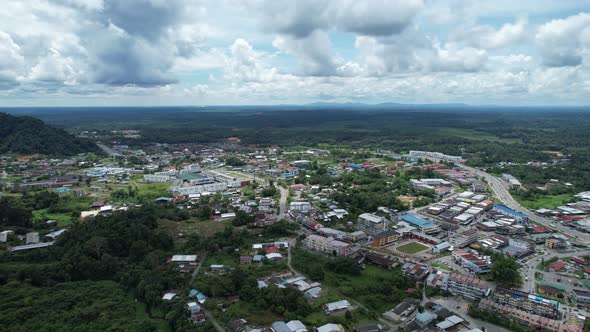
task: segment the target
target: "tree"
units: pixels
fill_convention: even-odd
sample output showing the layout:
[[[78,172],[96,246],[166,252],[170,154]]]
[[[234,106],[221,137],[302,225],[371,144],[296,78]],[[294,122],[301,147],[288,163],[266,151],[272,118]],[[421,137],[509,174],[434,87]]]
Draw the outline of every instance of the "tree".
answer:
[[[225,159],[225,164],[229,166],[233,166],[237,167],[246,165],[246,163],[240,159],[234,156],[231,156]]]
[[[198,208],[196,215],[200,220],[206,220],[210,218],[211,216],[211,208],[210,210],[209,206],[203,205]]]
[[[492,257],[492,262],[493,260],[491,271],[492,280],[504,287],[511,287],[520,286],[522,283],[522,278],[519,272],[520,267],[518,263],[515,258],[503,255],[504,254],[494,254]]]

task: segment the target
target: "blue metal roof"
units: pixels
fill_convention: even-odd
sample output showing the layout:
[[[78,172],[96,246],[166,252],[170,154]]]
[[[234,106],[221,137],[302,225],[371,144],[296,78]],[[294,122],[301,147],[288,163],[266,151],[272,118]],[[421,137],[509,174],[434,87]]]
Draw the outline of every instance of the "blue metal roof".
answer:
[[[497,204],[498,205],[494,205],[494,208],[506,213],[512,215],[522,218],[527,218],[527,216],[521,213],[507,207],[506,206]]]
[[[402,216],[402,220],[417,226],[422,227],[428,227],[433,226],[433,223],[429,221],[419,217],[417,215],[413,214],[406,214]]]

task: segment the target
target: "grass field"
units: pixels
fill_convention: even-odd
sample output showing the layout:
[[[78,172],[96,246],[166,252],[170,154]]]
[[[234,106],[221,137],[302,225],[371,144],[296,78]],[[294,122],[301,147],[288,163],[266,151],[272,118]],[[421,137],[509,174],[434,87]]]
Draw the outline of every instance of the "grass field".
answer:
[[[473,130],[468,129],[452,128],[443,128],[438,130],[442,134],[450,136],[454,136],[469,139],[478,140],[482,140],[494,142],[511,143],[521,143],[521,140],[516,138],[502,138],[491,134]]]
[[[560,195],[547,195],[541,196],[534,200],[524,200],[520,199],[516,196],[514,197],[520,204],[529,209],[553,208],[563,205],[567,202],[572,198],[572,194],[562,194]]]
[[[33,210],[33,220],[37,222],[43,222],[49,220],[56,220],[60,227],[68,225],[72,223],[72,218],[71,214],[63,213],[47,213],[47,209],[40,210]]]
[[[424,250],[428,249],[428,247],[422,244],[416,242],[413,242],[397,247],[396,250],[407,254],[415,254]]]
[[[164,219],[159,221],[159,225],[172,237],[177,237],[179,233],[183,233],[185,235],[198,234],[204,237],[212,236],[216,233],[223,231],[227,225],[232,223],[229,221],[194,221],[196,220],[180,221],[180,222],[169,220]]]

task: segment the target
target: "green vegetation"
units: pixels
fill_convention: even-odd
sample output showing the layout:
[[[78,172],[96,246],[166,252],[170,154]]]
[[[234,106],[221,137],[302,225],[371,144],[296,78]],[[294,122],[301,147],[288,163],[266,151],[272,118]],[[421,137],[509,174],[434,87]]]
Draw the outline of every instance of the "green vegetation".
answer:
[[[225,164],[229,166],[243,166],[247,163],[238,158],[234,156],[231,156],[225,159]]]
[[[323,280],[323,284],[333,288],[337,294],[358,300],[362,304],[373,311],[375,315],[391,309],[409,295],[404,291],[415,286],[415,282],[409,278],[404,277],[400,269],[386,270],[369,264],[362,271],[352,259],[343,257],[330,258],[314,254],[301,250],[292,250],[292,261],[293,267],[313,280]],[[416,293],[410,296],[420,296]]]
[[[0,256],[0,290],[1,294],[13,293],[13,288],[22,289],[22,293],[3,297],[3,312],[10,314],[2,321],[11,323],[2,327],[11,331],[34,330],[109,330],[105,327],[108,321],[115,330],[153,330],[155,325],[137,320],[133,303],[126,293],[131,291],[137,299],[147,305],[147,312],[159,307],[164,313],[175,312],[176,308],[163,305],[160,298],[163,291],[176,288],[183,284],[179,274],[169,272],[164,260],[170,255],[173,244],[170,238],[158,230],[156,221],[159,215],[165,214],[165,207],[145,206],[140,210],[134,209],[124,213],[116,213],[108,217],[97,217],[84,222],[72,224],[69,230],[60,237],[56,244],[47,249],[18,253],[5,253]],[[55,315],[38,315],[42,307],[55,309]],[[185,320],[179,321],[167,320],[170,327],[189,322]],[[32,320],[26,324],[31,329],[21,329],[20,324],[23,318]],[[21,310],[24,300],[31,313]]]
[[[26,282],[12,281],[0,288],[0,295],[3,299],[0,305],[0,316],[3,331],[130,331],[155,331],[154,327],[148,320],[145,312],[135,315],[136,305],[120,285],[112,281],[86,281],[61,283],[47,287],[35,287]]]
[[[550,194],[544,193],[538,194],[531,190],[527,191],[520,191],[511,193],[513,196],[520,204],[529,209],[552,208],[564,205],[570,202],[573,197],[573,193],[555,194]]]
[[[492,254],[492,267],[490,273],[492,280],[498,284],[504,287],[519,287],[522,283],[522,277],[519,271],[520,267],[518,263],[515,258],[500,254]]]
[[[0,153],[38,154],[68,156],[86,152],[100,153],[98,146],[89,140],[78,138],[68,133],[62,129],[53,128],[45,124],[40,120],[30,117],[17,117],[4,113],[0,113]]]
[[[422,244],[416,242],[413,242],[397,247],[396,250],[408,254],[415,254],[424,250],[428,249],[428,247]]]
[[[549,266],[554,263],[558,261],[560,259],[557,257],[552,257],[546,260],[543,257],[541,263],[539,263],[536,267],[537,270],[546,271]]]

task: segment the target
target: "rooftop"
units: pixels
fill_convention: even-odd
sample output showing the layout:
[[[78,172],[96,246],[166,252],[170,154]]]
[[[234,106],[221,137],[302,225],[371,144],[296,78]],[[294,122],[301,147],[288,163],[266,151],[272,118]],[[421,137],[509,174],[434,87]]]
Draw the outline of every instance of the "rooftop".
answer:
[[[403,220],[414,225],[421,227],[429,227],[434,225],[433,223],[418,216],[414,214],[406,214],[402,216],[402,220]]]

